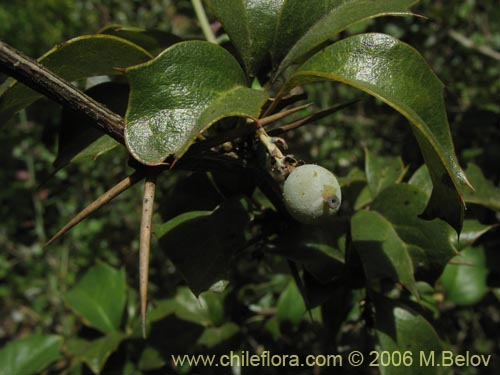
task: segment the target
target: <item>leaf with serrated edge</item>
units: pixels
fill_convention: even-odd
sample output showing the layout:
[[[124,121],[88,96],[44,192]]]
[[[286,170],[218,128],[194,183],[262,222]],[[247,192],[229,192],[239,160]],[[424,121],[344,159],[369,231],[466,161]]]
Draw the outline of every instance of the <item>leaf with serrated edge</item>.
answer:
[[[402,114],[409,120],[425,160],[429,167],[433,183],[433,193],[425,211],[426,218],[438,217],[447,221],[459,232],[463,222],[464,206],[461,194],[462,186],[469,183],[457,161],[444,107],[443,85],[431,70],[421,55],[410,46],[388,35],[373,33],[358,35],[344,39],[319,52],[301,66],[283,87],[279,96],[283,96],[295,86],[325,79],[345,83],[368,93],[384,102]]]
[[[222,48],[207,42],[192,41],[175,44],[150,62],[126,70],[131,86],[131,92],[126,117],[125,141],[130,152],[141,163],[149,165],[159,165],[169,156],[180,158],[200,134],[212,124],[223,118],[235,116],[251,118],[256,118],[267,99],[266,93],[248,88],[245,75],[238,63],[231,54]]]
[[[93,76],[110,75],[118,75],[122,73],[115,68],[123,68],[144,62],[153,57],[146,50],[124,39],[108,35],[87,35],[72,39],[58,45],[37,60],[47,68],[67,81],[74,81]],[[0,125],[7,120],[17,112],[43,97],[43,95],[14,80],[0,94]]]

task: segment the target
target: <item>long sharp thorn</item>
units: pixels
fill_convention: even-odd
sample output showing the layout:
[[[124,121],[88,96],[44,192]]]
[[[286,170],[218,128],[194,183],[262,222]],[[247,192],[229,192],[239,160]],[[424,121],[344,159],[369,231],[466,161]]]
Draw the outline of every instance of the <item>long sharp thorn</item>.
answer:
[[[264,126],[281,119],[286,117],[301,110],[308,108],[312,104],[310,103],[291,108],[262,118],[259,121],[261,126]]]
[[[146,320],[147,302],[148,280],[149,268],[150,246],[152,227],[152,221],[154,201],[157,175],[156,171],[150,171],[146,177],[144,188],[140,234],[139,263],[140,300],[141,308],[141,322],[143,338],[146,338]]]
[[[102,195],[97,199],[86,207],[75,216],[44,244],[45,247],[51,244],[58,239],[76,225],[88,217],[100,208],[131,187],[143,178],[143,173],[138,171],[124,179]]]

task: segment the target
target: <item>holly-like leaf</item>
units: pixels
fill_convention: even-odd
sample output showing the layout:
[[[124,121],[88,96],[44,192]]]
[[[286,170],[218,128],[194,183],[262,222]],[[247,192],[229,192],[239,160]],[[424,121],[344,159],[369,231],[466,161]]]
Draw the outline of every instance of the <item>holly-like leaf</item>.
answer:
[[[154,56],[156,56],[167,48],[182,41],[182,38],[170,33],[159,30],[148,30],[136,27],[130,27],[129,26],[116,25],[109,25],[99,31],[100,34],[112,35],[129,41],[143,48]]]
[[[281,61],[278,71],[278,74],[291,64],[302,61],[307,55],[347,28],[369,19],[384,16],[404,16],[413,15],[407,10],[418,1],[416,0],[322,0],[305,1],[301,0],[290,0],[284,2],[276,30],[273,51],[273,59],[276,65]]]
[[[126,302],[126,287],[125,274],[124,270],[117,270],[105,264],[99,263],[88,271],[73,289],[68,292],[65,297],[66,304],[78,315],[82,317],[85,323],[99,330],[104,333],[110,333],[117,332],[120,327],[122,317]]]
[[[399,157],[384,157],[372,155],[368,150],[365,150],[365,168],[368,185],[372,197],[375,197],[385,188],[401,181],[406,171],[402,159]]]
[[[470,163],[467,168],[467,174],[469,177],[471,183],[474,187],[476,191],[465,191],[465,198],[466,202],[480,205],[495,211],[500,211],[500,187],[495,185],[490,181],[486,179],[482,171],[477,165]]]
[[[444,219],[459,232],[463,222],[464,208],[461,192],[463,184],[469,184],[457,161],[444,107],[443,85],[431,70],[420,54],[408,45],[388,35],[374,33],[358,35],[344,39],[320,51],[303,64],[282,88],[280,96],[284,95],[295,86],[323,79],[342,82],[364,91],[381,100],[402,114],[409,120],[429,170],[433,183],[433,192],[425,211],[425,217],[429,219],[437,217]]]
[[[271,58],[275,67],[280,64],[279,72],[283,71],[289,65],[299,60],[322,44],[350,26],[372,18],[389,15],[412,15],[407,11],[411,5],[415,4],[419,0],[310,0],[306,1],[300,0],[207,0],[209,6],[221,23],[237,50],[249,74],[254,75],[258,73],[260,67]]]
[[[53,362],[60,358],[60,353],[63,341],[62,337],[54,335],[28,335],[9,343],[0,350],[0,375],[32,375],[39,374]]]
[[[425,193],[413,185],[405,184],[397,184],[383,190],[372,203],[371,208],[379,213],[392,224],[399,237],[405,242],[412,260],[418,278],[433,284],[440,275],[448,261],[457,254],[451,239],[452,230],[450,226],[438,219],[430,221],[417,217],[424,208],[427,200]]]
[[[227,279],[229,275],[229,268],[234,254],[245,246],[246,242],[245,230],[249,220],[248,213],[243,203],[237,200],[228,200],[212,213],[201,212],[197,213],[187,213],[164,224],[157,231],[161,246],[178,269],[193,292],[197,294],[209,289],[213,284],[222,279]]]
[[[262,106],[267,101],[267,96],[264,92],[248,88],[245,75],[238,63],[229,52],[218,46],[207,42],[192,41],[179,43],[171,47],[150,62],[127,69],[131,90],[128,110],[126,116],[125,138],[128,149],[137,160],[145,164],[152,165],[159,165],[169,156],[180,158],[199,135],[213,123],[223,118],[234,116],[253,118],[258,117]]]
[[[474,305],[481,301],[488,292],[487,280],[488,270],[486,263],[486,257],[484,249],[480,247],[468,247],[455,257],[446,267],[440,280],[443,286],[446,298],[448,300],[462,306],[469,306]]]
[[[262,63],[271,56],[269,52],[272,46],[274,33],[276,28],[277,17],[280,12],[281,7],[285,0],[259,0],[255,1],[237,0],[211,0],[210,5],[212,10],[223,26],[244,63],[247,72],[251,75],[256,75]]]
[[[153,57],[146,50],[124,39],[108,35],[87,35],[72,39],[58,45],[49,51],[38,60],[43,65],[67,81],[74,81],[94,76],[123,74],[117,68],[124,68],[144,62]],[[17,112],[43,97],[43,95],[14,80],[0,94],[0,124],[4,123]]]
[[[418,295],[414,277],[413,265],[409,253],[407,245],[398,235],[392,224],[380,214],[376,212],[366,211],[360,211],[352,217],[351,226],[353,245],[360,257],[364,268],[367,279],[371,282],[386,279],[399,282],[407,288],[413,295]]]
[[[441,357],[444,347],[432,325],[422,316],[408,307],[377,295],[373,298],[375,310],[375,329],[377,341],[376,347],[378,352],[401,353],[401,365],[395,365],[383,366],[379,359],[380,371],[382,375],[416,374],[426,374],[430,375],[448,373],[448,369],[436,365],[441,363]],[[421,362],[421,353],[426,353],[425,362]],[[429,356],[433,356],[435,363],[427,362]]]
[[[94,160],[101,155],[117,147],[119,143],[109,136],[105,135],[102,131],[93,127],[93,120],[81,113],[69,109],[65,109],[62,114],[61,127],[59,134],[59,145],[57,157],[54,162],[54,166],[57,171],[71,163],[89,159]],[[114,112],[124,116],[128,99],[128,85],[110,82],[106,82],[95,86],[85,92],[86,94],[103,104]]]

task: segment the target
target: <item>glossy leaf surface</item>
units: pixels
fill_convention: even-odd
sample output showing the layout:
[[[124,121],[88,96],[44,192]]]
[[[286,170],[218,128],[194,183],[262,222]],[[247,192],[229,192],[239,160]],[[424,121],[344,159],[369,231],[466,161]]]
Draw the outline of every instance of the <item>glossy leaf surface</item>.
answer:
[[[221,22],[244,63],[247,72],[251,75],[255,75],[263,62],[270,57],[269,52],[272,46],[274,32],[276,28],[277,18],[280,12],[281,7],[285,0],[256,0],[251,1],[243,0],[211,0],[210,4],[217,17]]]
[[[280,66],[280,71],[300,59],[350,26],[372,18],[388,15],[409,15],[408,8],[418,0],[264,0],[207,0],[208,4],[224,27],[241,58],[247,71],[251,75],[255,75],[263,64],[272,58],[273,66]]]
[[[297,85],[320,80],[330,80],[345,83],[366,92],[388,104],[407,118],[412,126],[413,131],[430,172],[433,183],[433,192],[425,213],[427,218],[440,217],[452,225],[458,233],[462,225],[464,209],[461,193],[462,187],[467,181],[464,174],[456,158],[445,111],[443,95],[443,85],[430,69],[421,56],[411,47],[388,35],[375,33],[358,35],[344,39],[322,50],[307,61],[290,79],[283,89],[281,96]]]
[[[311,1],[289,0],[283,6],[276,31],[273,51],[275,64],[283,59],[278,70],[280,72],[292,63],[298,62],[311,52],[347,28],[363,21],[377,17],[391,15],[412,15],[407,10],[419,0],[315,0]]]
[[[33,375],[41,373],[44,369],[61,356],[61,349],[63,341],[62,337],[54,335],[29,335],[9,343],[0,350],[0,375]]]
[[[261,108],[268,96],[262,91],[248,89],[245,75],[238,63],[230,54],[221,47],[205,42],[192,41],[177,44],[168,49],[151,62],[127,69],[127,73],[131,86],[130,100],[126,116],[125,138],[128,149],[135,158],[144,164],[153,165],[161,164],[168,156],[180,157],[203,131],[216,121],[226,117],[236,116],[247,117],[258,117]]]
[[[147,51],[135,44],[123,39],[107,35],[88,35],[75,38],[60,44],[49,51],[39,59],[40,63],[67,81],[74,81],[94,76],[109,75],[118,75],[122,73],[114,68],[123,68],[144,62],[153,57]],[[0,125],[17,112],[43,97],[43,95],[14,80],[0,95]]]
[[[66,294],[65,299],[66,304],[77,314],[82,317],[85,323],[105,333],[111,333],[119,330],[126,301],[126,289],[125,274],[124,270],[118,270],[101,263],[93,267],[86,273],[75,287]]]

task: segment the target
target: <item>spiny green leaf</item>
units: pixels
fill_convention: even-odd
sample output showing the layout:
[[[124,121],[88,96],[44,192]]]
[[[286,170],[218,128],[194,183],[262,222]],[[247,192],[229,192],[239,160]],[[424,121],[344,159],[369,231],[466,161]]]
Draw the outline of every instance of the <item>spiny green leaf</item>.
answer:
[[[54,335],[28,335],[9,343],[0,350],[0,375],[32,375],[39,374],[53,362],[60,358],[60,353],[63,341],[62,337]]]
[[[273,52],[273,59],[276,65],[283,58],[278,70],[278,74],[291,64],[298,62],[325,42],[331,39],[342,31],[349,27],[372,18],[384,16],[407,16],[412,14],[407,10],[419,0],[314,0],[310,1],[296,0],[287,0],[282,8],[275,36]]]
[[[316,48],[350,26],[372,18],[389,15],[411,15],[407,10],[419,0],[254,0],[207,0],[209,6],[224,27],[242,59],[247,71],[251,75],[256,75],[263,64],[272,57],[274,66],[278,66],[283,58],[278,72],[282,72],[286,67],[302,58]]]
[[[179,159],[199,135],[213,123],[225,117],[237,116],[254,118],[259,116],[260,110],[268,98],[264,92],[248,88],[245,75],[238,63],[227,51],[220,47],[206,42],[193,41],[175,44],[151,62],[127,69],[127,73],[131,86],[131,92],[126,118],[125,138],[128,149],[135,158],[144,164],[153,165],[161,164],[169,155]]]
[[[464,192],[464,198],[465,202],[479,205],[495,211],[500,211],[500,187],[496,186],[492,181],[486,179],[480,167],[473,163],[469,163],[467,167],[466,173],[471,184],[474,188],[474,191],[467,188]],[[422,188],[430,195],[430,192],[432,185],[428,167],[424,164],[414,173],[409,182]]]
[[[67,81],[74,81],[94,76],[122,74],[117,68],[123,68],[144,62],[153,57],[146,50],[124,39],[108,35],[86,35],[69,40],[53,48],[39,59],[40,63]],[[13,79],[11,84],[6,87],[4,91],[0,93],[0,124],[4,123],[17,112],[44,96]]]
[[[124,270],[117,270],[105,264],[99,263],[88,271],[73,289],[68,292],[65,297],[65,301],[72,310],[83,318],[84,322],[97,329],[105,333],[117,332],[119,330],[126,301],[126,289],[125,274]]]
[[[285,85],[279,95],[282,96],[295,86],[324,79],[346,83],[370,94],[386,103],[402,114],[409,120],[431,175],[433,183],[433,192],[424,214],[428,219],[439,217],[451,224],[459,232],[463,222],[464,207],[461,195],[462,186],[468,183],[465,176],[457,161],[446,116],[443,95],[443,85],[430,69],[420,54],[407,44],[387,35],[374,33],[358,35],[344,39],[322,50],[301,66]]]
[[[413,267],[407,246],[400,237],[390,222],[377,212],[363,211],[359,211],[352,219],[351,225],[353,244],[356,251],[360,256],[368,280],[372,282],[378,280],[389,279],[400,282],[403,285],[414,295],[418,295],[414,277]]]

